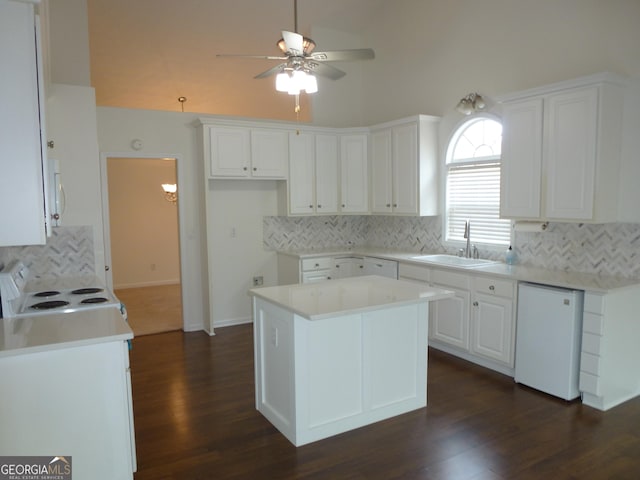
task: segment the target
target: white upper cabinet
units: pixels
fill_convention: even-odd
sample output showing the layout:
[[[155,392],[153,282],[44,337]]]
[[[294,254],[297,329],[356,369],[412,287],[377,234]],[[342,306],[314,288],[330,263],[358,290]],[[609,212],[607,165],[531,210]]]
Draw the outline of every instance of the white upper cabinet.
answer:
[[[371,140],[371,205],[372,213],[429,216],[438,214],[438,183],[437,134],[438,118],[423,115],[372,127]]]
[[[205,157],[209,162],[209,178],[250,178],[287,179],[288,155],[288,131],[284,129],[259,128],[248,126],[204,125],[203,134]]]
[[[339,194],[338,190],[339,178],[338,139],[337,135],[320,134],[316,134],[315,143],[315,181],[316,203],[316,212],[320,214],[336,214],[339,210],[338,206]]]
[[[249,169],[251,164],[251,154],[250,133],[249,129],[232,127],[212,127],[205,129],[208,133],[210,149],[209,162],[210,166],[209,177],[249,177],[250,173]]]
[[[624,198],[622,175],[628,165],[628,149],[625,145],[625,122],[631,118],[625,112],[625,97],[633,93],[628,84],[617,76],[602,74],[503,97],[503,138],[501,184],[501,216],[508,218],[566,221],[608,222],[620,219],[630,207],[619,200]]]
[[[368,177],[367,134],[352,134],[350,135],[343,135],[340,140],[341,144],[340,166],[341,174],[341,213],[368,213],[369,209],[368,204]]]
[[[289,213],[293,215],[300,214],[306,215],[315,214],[336,214],[338,210],[338,139],[336,135],[301,132],[289,134],[289,141],[290,157],[288,191],[289,195]]]
[[[0,63],[2,67],[0,78],[0,198],[4,207],[0,209],[0,223],[4,226],[0,232],[0,246],[46,244],[48,221],[46,208],[45,181],[47,177],[46,152],[44,132],[43,88],[41,72],[38,63],[41,59],[33,4],[3,0],[0,4]]]
[[[537,218],[541,216],[541,189],[542,155],[542,125],[543,103],[542,98],[505,104],[503,108],[503,131],[501,177],[501,217],[512,217]]]
[[[253,177],[272,178],[287,178],[288,156],[288,132],[284,130],[258,129],[251,129],[251,174]]]

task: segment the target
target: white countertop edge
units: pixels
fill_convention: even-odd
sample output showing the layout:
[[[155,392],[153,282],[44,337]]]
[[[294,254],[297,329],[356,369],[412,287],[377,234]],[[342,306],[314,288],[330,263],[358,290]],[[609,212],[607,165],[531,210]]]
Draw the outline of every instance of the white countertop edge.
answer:
[[[6,349],[0,349],[0,358],[36,353],[47,352],[69,348],[93,345],[105,343],[130,340],[134,338],[133,332],[129,333],[115,334],[114,335],[63,341],[44,344]]]
[[[262,287],[249,290],[248,294],[266,301],[282,308],[296,315],[312,321],[365,312],[421,303],[426,303],[454,296],[454,291],[422,285],[407,281],[390,279],[373,275],[338,279],[306,284],[298,284],[268,287]],[[371,299],[365,304],[345,306],[324,304],[322,312],[313,311],[302,309],[283,299],[290,300],[292,291],[305,292],[303,291],[316,292],[324,289],[331,290],[339,286],[346,288],[362,286],[368,285],[372,287],[399,286],[413,290],[415,295],[410,298],[379,298]]]
[[[640,279],[608,276],[586,273],[557,270],[551,270],[523,265],[509,265],[501,262],[473,268],[467,268],[421,261],[410,258],[424,254],[417,252],[404,252],[381,249],[375,249],[367,247],[350,249],[338,247],[334,249],[329,249],[301,251],[278,251],[277,253],[295,257],[301,259],[328,256],[367,256],[396,261],[412,265],[463,272],[474,274],[481,274],[518,281],[537,283],[564,288],[590,291],[596,293],[606,293],[640,287]],[[430,253],[425,251],[424,255]]]
[[[0,358],[10,356],[63,349],[73,347],[112,342],[125,341],[134,338],[133,332],[117,307],[110,307],[85,310],[68,313],[55,313],[44,315],[28,316],[0,319]]]

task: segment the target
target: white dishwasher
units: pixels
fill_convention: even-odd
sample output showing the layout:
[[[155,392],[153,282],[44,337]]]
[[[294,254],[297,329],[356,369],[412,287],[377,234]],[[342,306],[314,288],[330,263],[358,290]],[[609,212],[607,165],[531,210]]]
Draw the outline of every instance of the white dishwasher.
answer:
[[[580,394],[578,387],[584,292],[535,284],[520,283],[518,297],[515,372],[515,381],[552,395],[568,400],[576,399]]]

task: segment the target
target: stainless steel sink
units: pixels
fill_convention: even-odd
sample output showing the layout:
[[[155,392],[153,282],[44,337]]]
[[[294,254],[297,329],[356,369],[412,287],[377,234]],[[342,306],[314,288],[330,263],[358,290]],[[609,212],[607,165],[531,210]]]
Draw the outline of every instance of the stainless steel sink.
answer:
[[[433,264],[466,268],[471,268],[500,263],[494,260],[469,258],[443,254],[432,254],[430,255],[420,255],[411,257],[412,260]]]

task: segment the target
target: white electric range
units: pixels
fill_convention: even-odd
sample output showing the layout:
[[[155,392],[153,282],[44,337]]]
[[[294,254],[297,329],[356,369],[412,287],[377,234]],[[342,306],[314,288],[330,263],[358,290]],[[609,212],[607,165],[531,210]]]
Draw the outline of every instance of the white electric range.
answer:
[[[119,300],[93,276],[80,276],[40,279],[29,279],[29,269],[20,261],[16,261],[7,265],[0,273],[0,296],[3,318],[12,318],[25,316],[44,315],[54,313],[66,313],[101,308],[121,307]]]

